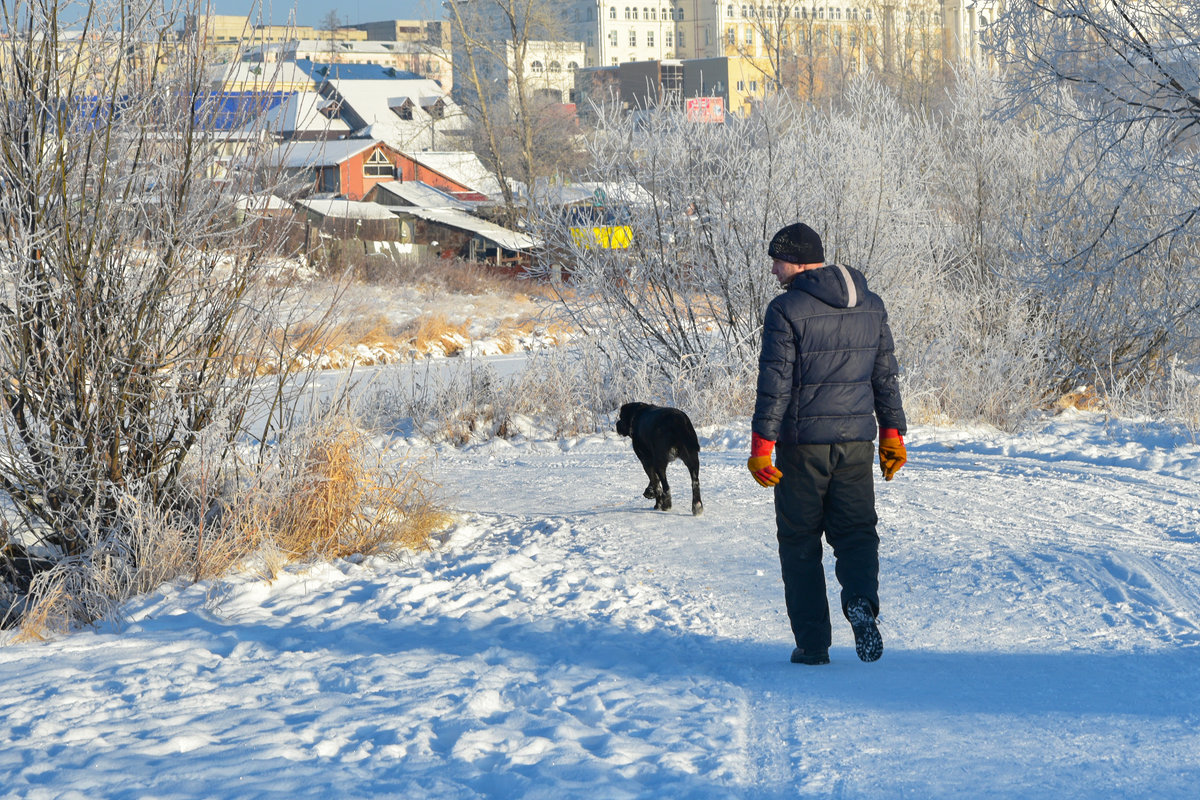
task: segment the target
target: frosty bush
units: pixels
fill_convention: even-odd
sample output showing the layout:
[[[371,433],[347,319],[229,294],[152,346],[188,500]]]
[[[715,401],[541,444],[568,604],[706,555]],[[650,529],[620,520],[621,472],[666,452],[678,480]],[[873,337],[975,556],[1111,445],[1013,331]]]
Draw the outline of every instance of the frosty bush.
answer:
[[[231,163],[216,120],[225,112],[210,94],[202,41],[176,37],[186,14],[202,10],[139,0],[115,5],[0,0],[7,33],[0,43],[0,225],[0,450],[0,488],[14,517],[0,531],[0,563],[13,578],[9,585],[30,588],[43,572],[70,597],[99,596],[93,587],[133,585],[151,548],[139,543],[152,519],[162,533],[194,523],[202,511],[180,487],[186,464],[201,441],[215,442],[217,472],[232,468],[231,447],[255,425],[255,436],[265,442],[288,409],[282,390],[292,371],[285,361],[273,382],[256,378],[266,361],[283,361],[283,346],[268,333],[289,327],[284,281],[274,281],[272,227],[259,217],[237,214],[239,197],[256,177],[269,189],[280,184],[259,162],[253,146]],[[62,23],[88,28],[84,38],[62,37]],[[85,620],[97,612],[94,603],[73,606]]]
[[[681,387],[699,387],[688,403],[701,405],[720,388],[727,411],[745,414],[750,407],[763,309],[778,290],[765,251],[775,230],[798,219],[808,222],[823,236],[827,260],[859,267],[887,303],[908,393],[923,416],[984,419],[1006,426],[1015,425],[1046,392],[1050,379],[1046,319],[1036,298],[1011,278],[1009,254],[1019,233],[1011,228],[1013,215],[1029,214],[1037,155],[1029,134],[1016,123],[998,123],[987,118],[996,90],[986,76],[968,75],[960,84],[953,114],[923,118],[905,111],[892,95],[870,79],[859,79],[836,106],[802,108],[775,97],[747,120],[732,119],[723,126],[688,124],[670,110],[603,117],[593,147],[594,169],[583,177],[605,188],[609,220],[632,230],[628,249],[606,249],[568,231],[548,190],[536,207],[538,233],[550,242],[551,267],[565,269],[571,293],[561,295],[562,312],[609,357],[614,372],[655,372],[655,399],[666,402],[690,394]]]

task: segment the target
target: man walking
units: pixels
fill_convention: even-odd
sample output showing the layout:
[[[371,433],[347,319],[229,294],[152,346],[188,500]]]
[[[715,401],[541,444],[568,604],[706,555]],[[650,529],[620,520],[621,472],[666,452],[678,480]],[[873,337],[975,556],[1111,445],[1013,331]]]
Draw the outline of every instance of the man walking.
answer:
[[[872,470],[874,437],[878,426],[880,468],[889,482],[907,459],[903,438],[907,428],[898,385],[898,368],[883,300],[868,290],[864,275],[853,268],[825,264],[821,237],[808,226],[797,222],[778,231],[767,250],[773,261],[772,272],[786,290],[769,304],[765,314],[748,469],[762,486],[774,487],[778,543],[788,614],[796,645],[790,661],[803,664],[827,664],[832,635],[822,556],[822,533],[834,551],[843,613],[852,626],[858,658],[870,662],[881,658],[883,645],[876,623],[878,612],[878,541]]]

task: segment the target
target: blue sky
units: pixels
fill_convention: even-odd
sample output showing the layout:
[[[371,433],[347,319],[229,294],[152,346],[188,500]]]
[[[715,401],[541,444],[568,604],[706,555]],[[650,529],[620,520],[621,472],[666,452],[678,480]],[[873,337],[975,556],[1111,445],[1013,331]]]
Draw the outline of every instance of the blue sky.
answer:
[[[343,23],[367,22],[391,19],[408,19],[431,18],[440,16],[440,2],[436,0],[300,0],[293,2],[286,0],[263,0],[264,16],[273,22],[281,24],[286,22],[292,9],[296,9],[296,24],[318,26],[322,24],[331,10],[336,11]],[[252,4],[249,0],[212,0],[213,12],[219,14],[248,14]]]

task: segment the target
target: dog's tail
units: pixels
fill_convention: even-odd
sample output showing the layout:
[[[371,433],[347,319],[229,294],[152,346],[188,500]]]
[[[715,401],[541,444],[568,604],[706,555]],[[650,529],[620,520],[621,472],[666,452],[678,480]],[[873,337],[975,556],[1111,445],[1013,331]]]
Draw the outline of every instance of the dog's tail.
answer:
[[[693,448],[693,451],[698,453],[700,449],[698,438],[691,421],[689,417],[684,415],[682,420],[684,424],[684,432],[688,439],[687,443]]]

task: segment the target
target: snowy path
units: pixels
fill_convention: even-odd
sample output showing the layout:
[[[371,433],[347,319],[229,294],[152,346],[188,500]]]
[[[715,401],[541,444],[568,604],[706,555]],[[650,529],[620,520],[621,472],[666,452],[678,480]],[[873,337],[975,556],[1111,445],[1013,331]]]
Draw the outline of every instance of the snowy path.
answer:
[[[440,451],[436,471],[464,522],[437,552],[296,570],[270,585],[246,577],[215,585],[172,588],[135,604],[126,630],[84,632],[55,643],[0,647],[0,783],[8,796],[159,798],[318,796],[434,798],[962,798],[1192,798],[1200,770],[1200,447],[1080,417],[1017,438],[959,429],[919,429],[910,436],[910,463],[893,483],[880,485],[884,659],[872,665],[855,660],[848,625],[835,623],[833,664],[816,668],[793,665],[774,548],[771,497],[744,473],[747,428],[702,432],[705,516],[654,512],[640,495],[645,479],[625,440],[614,437]],[[682,486],[682,466],[668,473]]]

